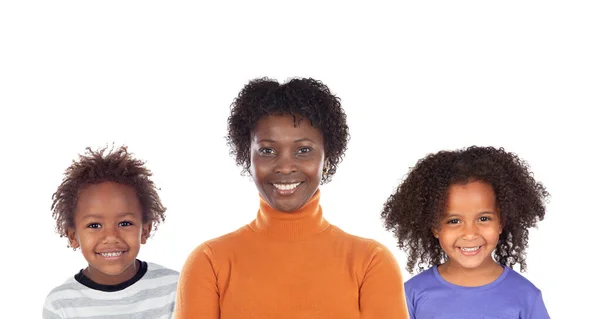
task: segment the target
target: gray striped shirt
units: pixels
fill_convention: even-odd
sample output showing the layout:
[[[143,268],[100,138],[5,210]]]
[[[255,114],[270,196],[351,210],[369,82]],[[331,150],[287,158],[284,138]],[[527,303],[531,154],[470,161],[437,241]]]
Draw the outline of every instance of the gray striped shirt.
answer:
[[[66,282],[52,290],[47,297],[43,310],[42,319],[169,319],[173,317],[176,289],[179,272],[148,262],[148,269],[141,279],[125,289],[112,292],[97,290],[87,287],[71,277]]]

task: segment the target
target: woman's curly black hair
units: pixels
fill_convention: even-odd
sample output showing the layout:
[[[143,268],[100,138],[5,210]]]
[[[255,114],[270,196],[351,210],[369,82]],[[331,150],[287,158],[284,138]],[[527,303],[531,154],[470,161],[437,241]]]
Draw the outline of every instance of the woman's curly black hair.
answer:
[[[145,162],[135,158],[128,151],[125,145],[117,149],[108,151],[106,147],[95,151],[88,147],[84,155],[79,155],[78,161],[73,161],[71,165],[65,170],[64,177],[62,182],[52,197],[53,202],[51,208],[53,217],[56,221],[56,229],[61,237],[66,237],[68,230],[74,228],[74,217],[80,192],[88,185],[106,182],[113,182],[134,187],[142,209],[142,219],[144,223],[151,222],[155,231],[160,222],[164,222],[166,209],[159,198],[154,182],[150,179],[152,172],[144,166]]]
[[[283,84],[268,78],[253,79],[241,90],[231,106],[231,113],[228,119],[228,130],[227,143],[230,148],[230,154],[235,157],[236,163],[243,168],[243,173],[248,173],[250,166],[250,150],[251,134],[260,118],[267,115],[282,114],[299,115],[308,119],[311,125],[322,132],[324,140],[325,156],[327,160],[328,173],[323,175],[321,184],[329,182],[334,174],[345,153],[349,139],[349,131],[346,122],[346,117],[339,98],[332,94],[327,86],[320,81],[310,78],[293,79]]]
[[[398,241],[398,247],[406,252],[408,256],[407,270],[412,273],[417,266],[420,273],[425,269],[439,264],[448,258],[431,231],[438,226],[445,210],[449,186],[453,184],[462,184],[474,181],[480,181],[490,184],[494,190],[503,228],[493,256],[497,262],[512,268],[518,262],[522,272],[526,270],[525,251],[528,245],[528,228],[534,226],[545,217],[545,203],[549,195],[544,186],[535,180],[528,164],[513,153],[508,152],[501,148],[471,146],[464,149],[453,151],[441,151],[427,156],[417,162],[416,166],[412,168],[394,193],[388,199],[381,214],[387,230],[392,230]]]

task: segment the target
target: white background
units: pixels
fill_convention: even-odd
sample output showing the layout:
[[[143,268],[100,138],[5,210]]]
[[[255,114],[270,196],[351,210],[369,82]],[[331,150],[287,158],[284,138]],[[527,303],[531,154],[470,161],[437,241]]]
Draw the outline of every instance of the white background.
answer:
[[[598,4],[581,1],[459,1],[363,2],[359,4],[310,0],[301,2],[215,1],[212,5],[179,1],[6,1],[0,4],[0,64],[1,220],[0,224],[2,291],[11,296],[2,300],[2,318],[39,318],[46,293],[86,265],[81,254],[66,248],[67,241],[56,236],[50,209],[52,194],[60,183],[64,169],[87,147],[127,144],[134,154],[147,161],[168,211],[167,221],[141,251],[140,258],[179,270],[191,249],[203,241],[236,229],[254,218],[258,203],[257,191],[230,158],[224,139],[230,103],[248,79],[266,75],[282,81],[296,75],[320,79],[342,98],[352,136],[347,155],[332,182],[321,189],[325,218],[350,233],[377,239],[394,251],[407,279],[404,254],[396,249],[393,237],[383,229],[379,216],[382,205],[412,164],[427,153],[476,144],[502,146],[526,159],[552,195],[545,220],[531,232],[527,277],[541,289],[552,318],[588,318],[597,312],[597,264],[598,168],[598,116],[591,111],[599,106],[600,64]]]

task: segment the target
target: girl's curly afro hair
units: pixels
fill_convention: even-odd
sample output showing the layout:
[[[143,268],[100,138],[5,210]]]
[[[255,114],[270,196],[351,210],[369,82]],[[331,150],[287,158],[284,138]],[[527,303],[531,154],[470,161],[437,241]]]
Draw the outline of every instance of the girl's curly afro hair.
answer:
[[[329,88],[320,81],[310,78],[293,79],[286,83],[282,84],[268,78],[253,79],[240,91],[238,96],[231,105],[231,113],[228,119],[228,130],[227,143],[230,148],[230,154],[235,157],[236,163],[242,167],[244,174],[248,172],[250,165],[250,150],[251,134],[260,118],[267,115],[282,114],[299,115],[309,120],[311,125],[321,131],[324,139],[325,155],[328,167],[328,173],[323,175],[322,184],[329,182],[334,174],[345,153],[349,139],[349,132],[344,111],[341,106],[340,99],[330,92]]]
[[[467,183],[471,181],[481,181],[491,185],[495,193],[503,229],[493,256],[497,262],[512,268],[516,264],[520,264],[522,272],[526,270],[525,251],[528,245],[528,230],[545,217],[545,200],[550,196],[544,186],[535,180],[527,163],[514,154],[506,151],[502,148],[472,146],[464,149],[453,151],[442,151],[429,155],[418,161],[398,187],[396,192],[389,197],[381,214],[387,230],[392,230],[398,241],[398,247],[406,252],[408,256],[407,270],[412,273],[417,266],[419,271],[443,263],[447,258],[438,241],[432,234],[432,229],[438,226],[445,209],[449,186],[458,183]]]

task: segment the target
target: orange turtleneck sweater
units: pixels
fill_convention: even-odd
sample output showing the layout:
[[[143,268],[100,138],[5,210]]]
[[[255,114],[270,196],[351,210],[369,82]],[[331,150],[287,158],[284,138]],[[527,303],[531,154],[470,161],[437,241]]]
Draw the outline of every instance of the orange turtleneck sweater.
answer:
[[[176,300],[175,319],[249,319],[293,318],[359,319],[398,319],[409,318],[400,270],[395,259],[388,249],[376,241],[353,236],[330,224],[323,218],[320,203],[320,190],[313,198],[295,213],[285,213],[274,210],[262,198],[256,220],[236,231],[203,243],[190,254],[181,272]]]

